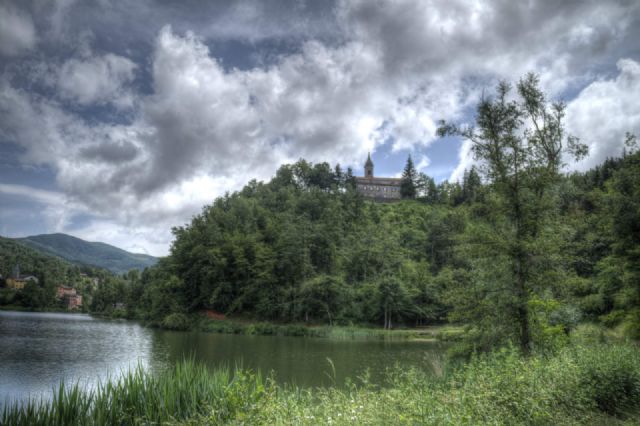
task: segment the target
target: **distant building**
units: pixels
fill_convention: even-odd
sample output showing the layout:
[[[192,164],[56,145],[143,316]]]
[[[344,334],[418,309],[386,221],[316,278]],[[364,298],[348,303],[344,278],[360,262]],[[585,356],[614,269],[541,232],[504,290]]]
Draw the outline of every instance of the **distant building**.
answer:
[[[20,290],[24,288],[27,282],[31,281],[37,283],[39,282],[37,277],[30,275],[21,275],[20,272],[19,265],[17,264],[14,269],[13,276],[9,277],[5,280],[6,286],[9,288]]]
[[[82,295],[76,294],[76,295],[71,297],[65,298],[65,302],[67,306],[67,309],[71,310],[82,307]]]
[[[357,191],[367,198],[373,199],[377,201],[396,201],[401,199],[400,189],[401,183],[401,178],[374,177],[374,166],[369,153],[364,169],[366,174],[362,177],[356,177],[356,187]]]
[[[82,306],[82,296],[76,292],[75,288],[64,286],[59,286],[57,289],[56,296],[59,300],[63,300],[66,307],[70,310],[78,308]]]
[[[6,287],[9,288],[18,290],[22,290],[24,287],[26,283],[26,281],[16,278],[11,277],[13,278],[7,278],[6,281]]]
[[[68,296],[75,296],[77,293],[75,289],[76,288],[64,286],[59,286],[57,289],[57,293],[56,295],[58,299],[61,299]]]

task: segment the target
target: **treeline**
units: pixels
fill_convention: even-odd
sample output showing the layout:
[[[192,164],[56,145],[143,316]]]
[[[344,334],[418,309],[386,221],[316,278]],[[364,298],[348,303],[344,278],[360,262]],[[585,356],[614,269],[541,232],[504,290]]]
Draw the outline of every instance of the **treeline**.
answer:
[[[252,181],[240,191],[218,198],[187,225],[173,229],[175,237],[170,254],[156,266],[131,279],[119,294],[127,303],[127,315],[158,323],[207,309],[256,319],[290,322],[375,324],[389,329],[399,324],[416,325],[452,321],[467,324],[473,348],[490,348],[511,340],[527,352],[534,346],[556,345],[581,320],[599,321],[637,337],[640,329],[640,164],[640,154],[634,151],[635,137],[627,135],[628,150],[621,158],[611,159],[591,171],[568,175],[561,173],[564,156],[584,157],[587,148],[563,131],[564,104],[547,102],[535,75],[528,75],[517,83],[515,101],[510,97],[511,86],[501,82],[494,98],[484,98],[478,106],[475,128],[441,122],[439,135],[456,134],[473,142],[473,152],[481,168],[468,170],[461,183],[440,183],[416,172],[408,161],[401,191],[408,200],[388,205],[366,201],[356,192],[352,173],[325,163],[313,164],[303,161],[281,167],[269,183]]]
[[[250,182],[242,191],[219,198],[187,226],[174,229],[175,239],[169,256],[161,261],[158,267],[145,270],[136,284],[128,288],[136,294],[135,315],[153,320],[160,320],[171,313],[188,313],[206,309],[270,320],[339,323],[377,323],[383,321],[390,327],[396,320],[412,324],[441,322],[446,320],[447,307],[440,294],[449,275],[439,273],[449,263],[455,234],[464,223],[463,215],[445,206],[409,203],[383,205],[365,202],[348,179],[341,179],[340,168],[332,169],[325,163],[314,165],[302,160],[295,164],[282,166],[269,183]]]
[[[473,282],[504,266],[504,259],[490,256],[492,240],[476,241],[478,229],[496,219],[493,188],[472,178],[457,184],[440,184],[434,198],[418,195],[416,199],[386,205],[365,201],[347,182],[341,183],[336,172],[326,164],[311,164],[302,160],[296,164],[282,166],[270,183],[251,182],[241,191],[217,199],[186,226],[174,229],[175,238],[170,255],[156,267],[127,275],[127,280],[103,286],[94,308],[106,309],[121,301],[130,316],[159,322],[171,313],[191,313],[206,309],[264,320],[373,324],[382,326],[432,324],[477,313],[483,301],[494,307],[481,293],[486,290]],[[599,320],[611,325],[636,320],[638,305],[632,274],[637,264],[637,240],[640,158],[638,153],[611,160],[592,170],[563,177],[553,188],[557,214],[546,238],[554,257],[547,280],[531,298],[532,315],[552,330],[561,331],[583,319]],[[499,291],[490,297],[504,298],[504,293]]]

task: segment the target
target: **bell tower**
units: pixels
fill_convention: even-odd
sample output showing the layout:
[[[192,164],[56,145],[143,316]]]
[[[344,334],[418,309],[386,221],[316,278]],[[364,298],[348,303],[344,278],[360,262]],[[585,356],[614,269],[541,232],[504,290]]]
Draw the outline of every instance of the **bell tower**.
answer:
[[[364,168],[365,172],[365,177],[368,178],[373,178],[374,176],[374,166],[370,156],[369,152],[368,155]]]

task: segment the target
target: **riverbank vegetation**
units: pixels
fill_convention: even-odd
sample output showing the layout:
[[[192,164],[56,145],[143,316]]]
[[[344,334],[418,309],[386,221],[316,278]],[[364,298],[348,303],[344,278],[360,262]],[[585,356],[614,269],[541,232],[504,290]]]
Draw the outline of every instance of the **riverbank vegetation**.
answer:
[[[268,322],[251,322],[217,321],[206,320],[198,323],[196,330],[210,332],[228,334],[267,335],[328,338],[342,340],[372,339],[377,340],[441,340],[445,341],[454,340],[463,334],[463,327],[444,325],[418,329],[414,328],[390,330],[355,326],[323,325],[313,327],[303,323],[285,324],[276,324]]]
[[[35,400],[5,407],[0,422],[7,425],[136,424],[381,424],[492,424],[501,425],[564,424],[636,424],[640,419],[640,358],[635,347],[623,344],[570,344],[552,354],[538,354],[523,358],[517,348],[509,347],[487,354],[474,356],[467,364],[446,370],[439,378],[421,369],[391,369],[385,386],[373,386],[363,377],[340,387],[308,389],[277,385],[273,379],[247,371],[222,369],[212,371],[188,361],[179,364],[169,371],[154,375],[139,369],[102,384],[92,391],[82,389],[77,385],[69,387],[60,386],[51,400]]]
[[[182,314],[171,314],[164,319],[160,325],[163,329],[179,331],[196,331],[227,334],[260,335],[310,337],[341,339],[417,340],[439,340],[448,341],[455,340],[461,337],[465,331],[465,327],[446,324],[416,328],[401,328],[390,330],[380,328],[351,325],[312,325],[305,323],[279,323],[264,321],[255,321],[251,319],[209,319],[202,315],[189,316]]]

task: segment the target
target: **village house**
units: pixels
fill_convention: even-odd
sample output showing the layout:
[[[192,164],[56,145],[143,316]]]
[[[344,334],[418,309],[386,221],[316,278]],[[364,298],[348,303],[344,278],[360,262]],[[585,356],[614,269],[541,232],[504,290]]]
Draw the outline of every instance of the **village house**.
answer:
[[[8,277],[5,281],[7,289],[8,288],[19,290],[24,289],[26,283],[30,281],[38,283],[38,278],[32,275],[21,275],[20,272],[19,265],[15,265],[14,272],[12,277]]]
[[[58,286],[56,296],[59,300],[63,300],[66,306],[70,310],[82,307],[82,295],[78,294],[74,288],[65,286]]]

